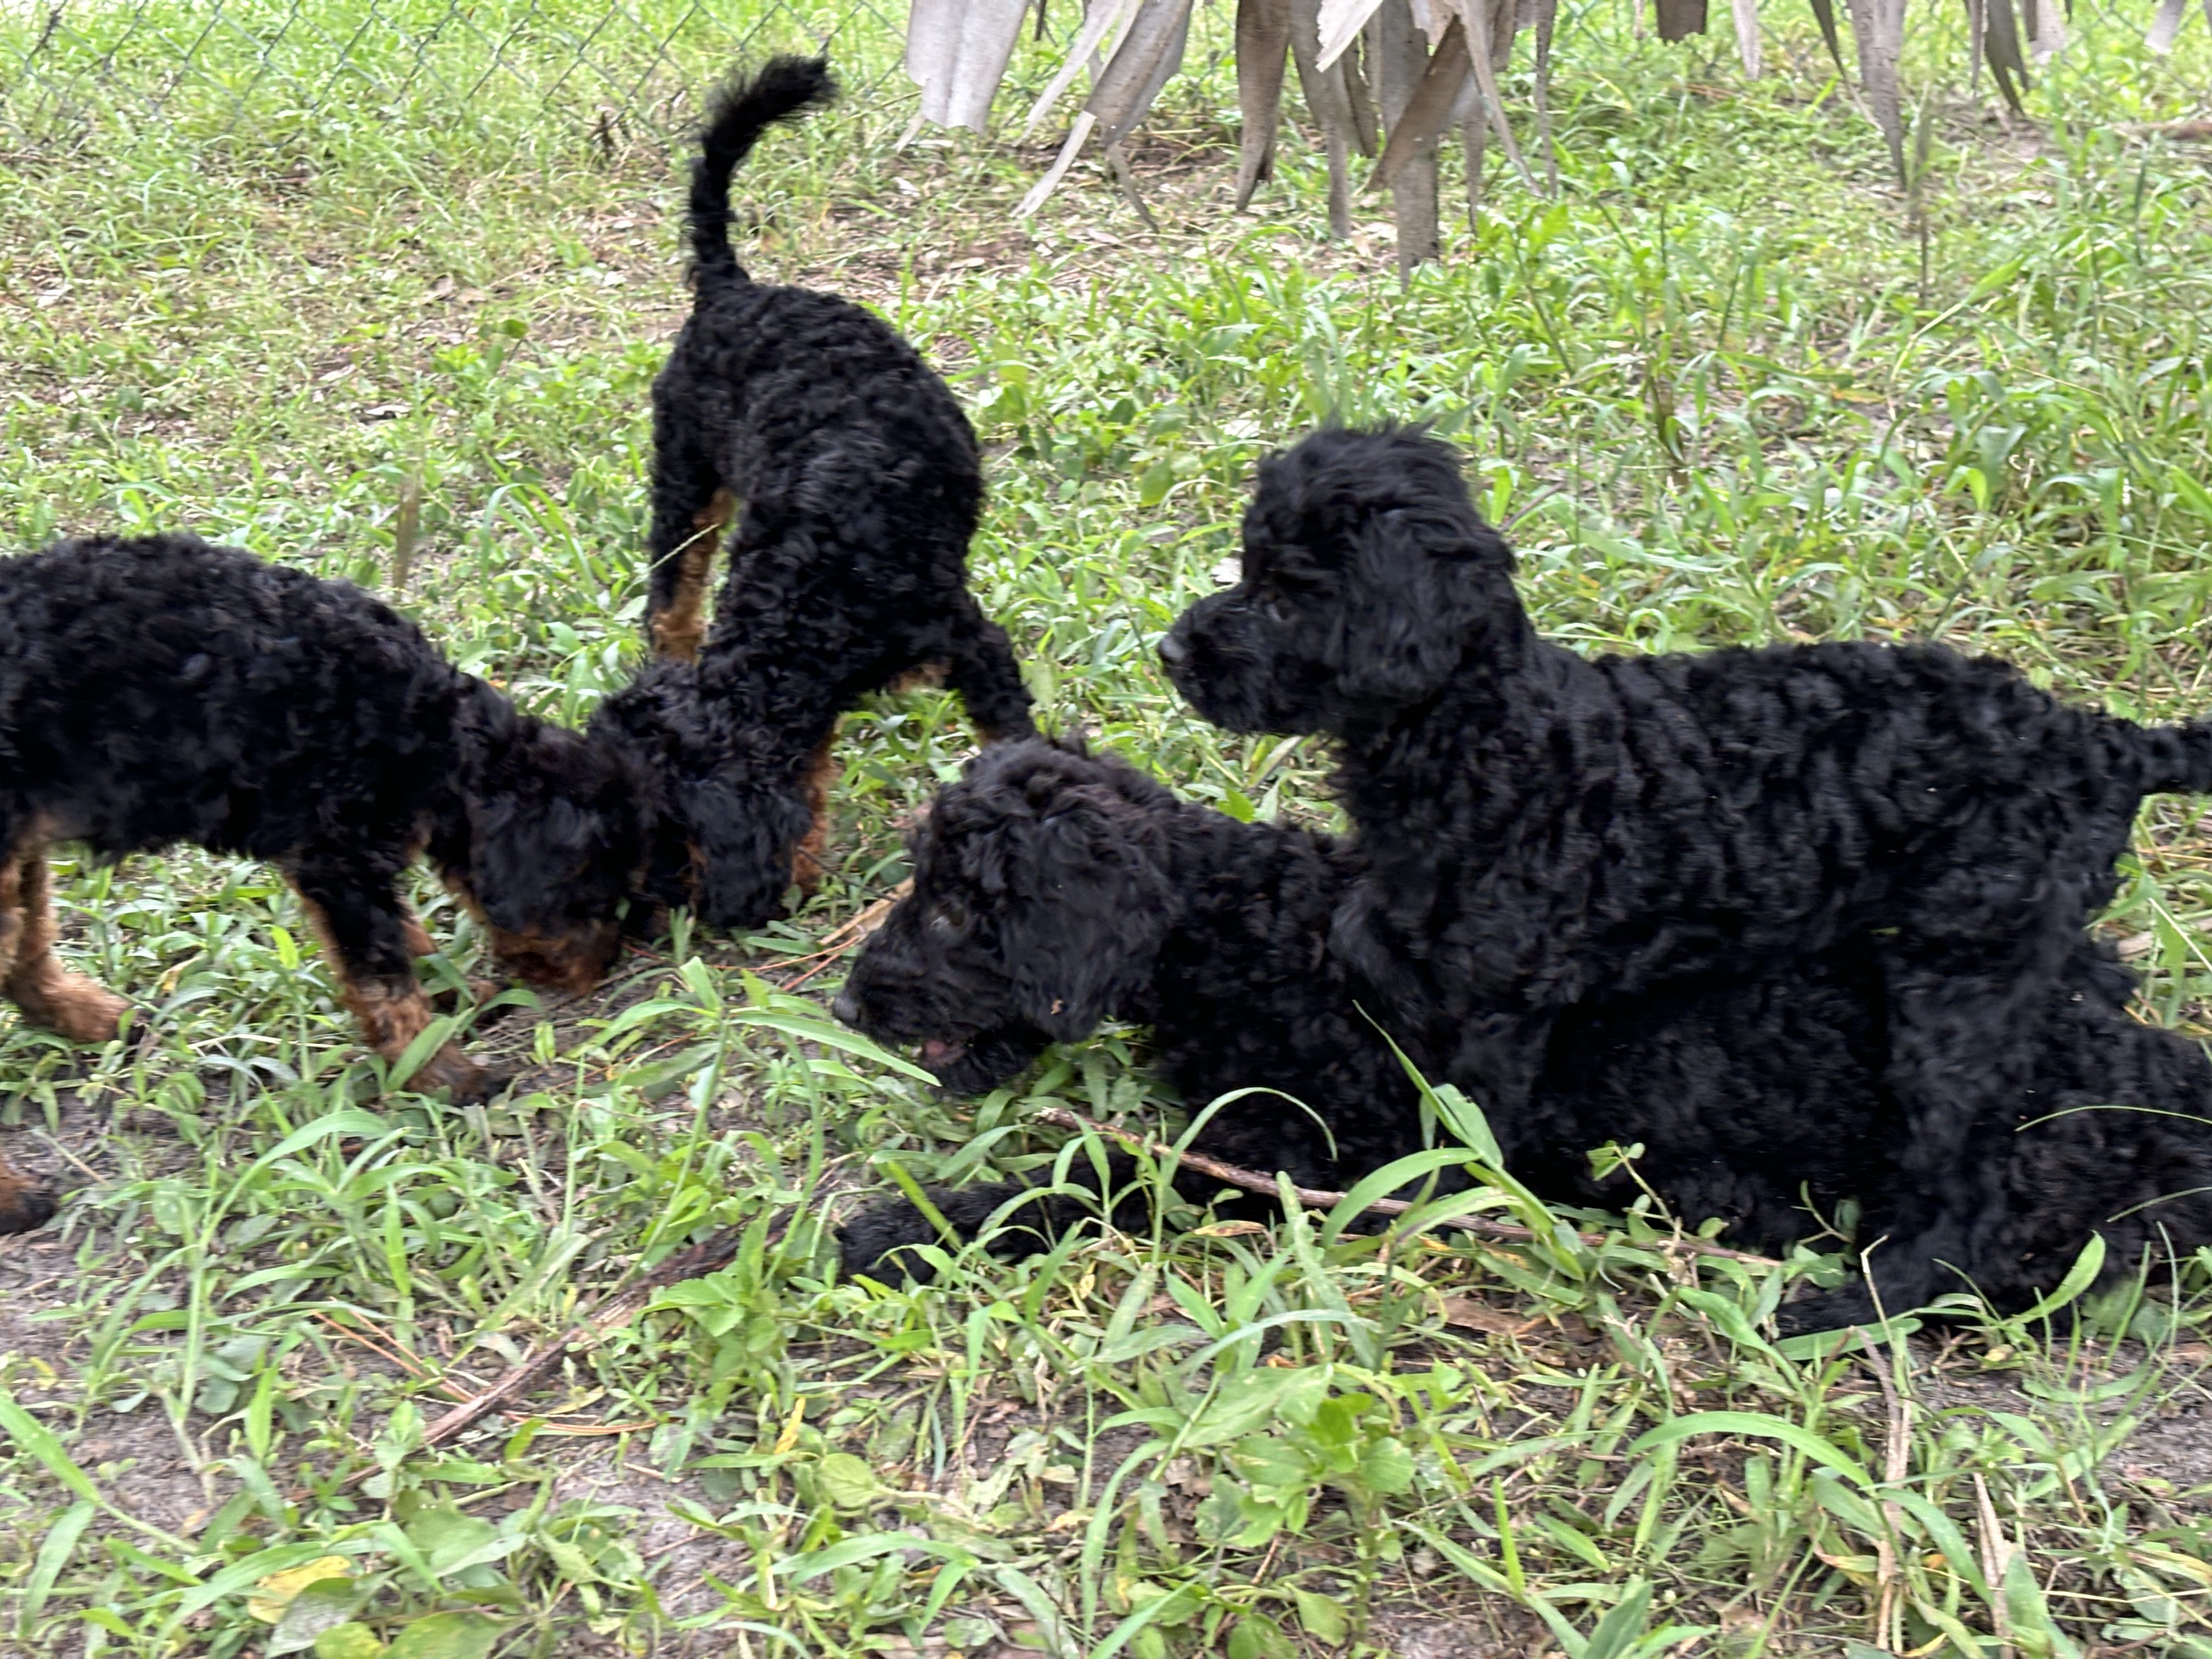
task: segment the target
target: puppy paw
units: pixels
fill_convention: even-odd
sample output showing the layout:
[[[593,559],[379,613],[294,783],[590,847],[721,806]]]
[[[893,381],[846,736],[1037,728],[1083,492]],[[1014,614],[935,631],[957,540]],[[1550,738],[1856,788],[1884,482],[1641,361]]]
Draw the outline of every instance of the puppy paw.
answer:
[[[58,1202],[50,1189],[15,1170],[0,1171],[0,1235],[30,1231],[45,1224],[55,1214]]]
[[[1784,1338],[1840,1329],[1847,1327],[1879,1328],[1882,1319],[1865,1284],[1853,1280],[1832,1290],[1805,1295],[1779,1309],[1774,1316],[1778,1333]]]
[[[425,1093],[441,1093],[456,1105],[486,1103],[497,1097],[512,1083],[516,1073],[511,1069],[492,1069],[477,1063],[454,1045],[447,1044],[433,1055],[408,1081],[406,1087]]]
[[[938,1230],[908,1201],[899,1200],[872,1206],[856,1214],[836,1228],[842,1275],[848,1278],[862,1274],[888,1285],[910,1280],[924,1284],[933,1281],[936,1271],[910,1247],[945,1243]]]
[[[88,977],[61,974],[33,988],[10,987],[26,1019],[76,1042],[90,1043],[112,1042],[118,1035],[124,1016],[131,1011],[131,1002]]]

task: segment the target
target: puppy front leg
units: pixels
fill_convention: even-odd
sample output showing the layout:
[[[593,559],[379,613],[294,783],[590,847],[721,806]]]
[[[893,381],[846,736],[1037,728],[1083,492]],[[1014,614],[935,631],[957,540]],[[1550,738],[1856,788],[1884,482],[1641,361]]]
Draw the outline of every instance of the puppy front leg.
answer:
[[[65,971],[52,950],[56,932],[51,908],[50,878],[43,846],[33,840],[19,845],[0,874],[0,987],[29,1021],[80,1043],[112,1040],[130,1004],[92,979]]]
[[[0,1235],[30,1231],[44,1224],[54,1213],[58,1206],[52,1192],[34,1177],[0,1155]]]
[[[1485,1011],[1470,1017],[1461,1028],[1447,1079],[1461,1088],[1484,1113],[1509,1166],[1516,1161],[1533,1119],[1535,1092],[1544,1068],[1554,1020],[1551,1014],[1516,1009]]]
[[[366,1045],[389,1061],[397,1061],[436,1016],[414,975],[408,916],[390,875],[365,876],[356,868],[331,862],[309,861],[287,872],[338,980],[342,999],[361,1028]],[[501,1081],[449,1042],[431,1055],[412,1079],[412,1087],[446,1091],[457,1103],[485,1099],[495,1093]]]

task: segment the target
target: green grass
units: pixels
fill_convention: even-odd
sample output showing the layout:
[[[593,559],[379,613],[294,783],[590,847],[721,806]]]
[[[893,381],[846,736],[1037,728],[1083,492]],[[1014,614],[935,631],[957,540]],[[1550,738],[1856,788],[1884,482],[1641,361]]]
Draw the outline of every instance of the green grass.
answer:
[[[1645,1218],[1532,1248],[1343,1235],[1328,1221],[1084,1239],[1018,1267],[967,1255],[933,1289],[830,1284],[821,1220],[857,1190],[1050,1164],[1028,1109],[1149,1110],[1140,1048],[1109,1034],[974,1108],[943,1102],[828,1025],[818,941],[903,875],[897,820],[955,772],[969,741],[951,703],[927,694],[876,702],[846,722],[831,881],[804,913],[749,941],[636,955],[597,1000],[520,1010],[471,1041],[530,1066],[522,1091],[465,1110],[391,1088],[356,1043],[289,894],[266,869],[191,854],[62,872],[70,961],[134,997],[143,1026],[98,1053],[0,1020],[0,1109],[11,1149],[78,1189],[52,1228],[1,1245],[0,1654],[306,1652],[333,1656],[677,1654],[1652,1654],[2212,1652],[2212,1442],[2191,1419],[2208,1358],[2197,1303],[2112,1297],[2091,1323],[1976,1319],[1861,1357],[1776,1349],[1757,1326],[1791,1280],[1841,1259],[1688,1268]],[[1234,108],[1218,7],[1135,154],[1158,236],[1085,168],[1032,223],[1008,213],[1046,157],[957,133],[893,150],[914,106],[882,31],[839,36],[866,90],[841,114],[769,144],[743,181],[756,266],[873,302],[954,375],[994,458],[975,583],[1029,660],[1047,713],[1232,811],[1328,817],[1317,745],[1226,738],[1189,718],[1156,672],[1152,641],[1218,574],[1254,459],[1327,414],[1431,417],[1465,444],[1492,516],[1511,520],[1541,625],[1592,650],[1808,637],[1934,637],[2006,653],[2049,684],[2147,717],[2202,714],[2212,507],[2212,201],[2203,154],[2131,127],[2192,111],[2212,54],[2193,25],[2171,62],[2146,58],[2135,19],[2088,17],[2014,134],[1938,84],[1923,243],[1871,128],[1832,92],[1809,30],[1776,37],[1796,70],[1752,85],[1589,9],[1562,25],[1559,204],[1495,181],[1488,216],[1401,292],[1384,235],[1324,241],[1319,157],[1295,136],[1254,217],[1226,218]],[[623,124],[567,75],[596,12],[556,6],[467,99],[465,40],[417,82],[368,7],[312,9],[354,45],[341,77],[311,36],[216,33],[191,76],[144,38],[102,79],[99,11],[79,13],[76,90],[19,82],[0,110],[0,541],[182,525],[379,588],[538,709],[575,720],[637,659],[648,381],[682,309],[674,171],[650,110],[744,38],[753,13],[676,30],[665,64],[611,39],[599,57],[647,91]],[[2110,920],[2148,970],[2147,1018],[2210,1031],[2212,850],[2185,802],[2147,814],[2142,876]],[[577,1353],[509,1414],[426,1449],[423,1426],[627,1279],[720,1226],[740,1230],[738,1259]],[[476,964],[471,924],[425,890],[445,976]],[[396,587],[391,526],[410,480],[421,487],[422,545]],[[1915,75],[1960,61],[1932,16]],[[258,1581],[335,1558],[317,1589]],[[1025,46],[1006,108],[1050,70]],[[495,40],[525,9],[467,9]]]

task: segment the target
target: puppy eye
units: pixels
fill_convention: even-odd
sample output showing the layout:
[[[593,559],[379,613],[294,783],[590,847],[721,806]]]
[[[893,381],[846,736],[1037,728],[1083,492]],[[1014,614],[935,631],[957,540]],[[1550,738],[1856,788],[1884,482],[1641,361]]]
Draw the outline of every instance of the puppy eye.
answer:
[[[934,911],[927,924],[930,932],[939,934],[950,934],[963,930],[967,923],[967,915],[964,908],[956,903],[945,903]]]

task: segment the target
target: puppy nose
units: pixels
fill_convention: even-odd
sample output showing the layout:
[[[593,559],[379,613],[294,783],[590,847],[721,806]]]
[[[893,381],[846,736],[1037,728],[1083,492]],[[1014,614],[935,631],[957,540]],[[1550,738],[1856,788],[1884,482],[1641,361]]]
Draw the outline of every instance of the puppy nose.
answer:
[[[1170,670],[1181,668],[1188,663],[1190,654],[1188,647],[1180,636],[1179,630],[1172,630],[1162,636],[1158,646],[1158,653],[1163,664]]]
[[[833,1003],[832,1012],[839,1021],[849,1026],[858,1026],[861,1010],[859,1000],[848,988],[841,992]]]

